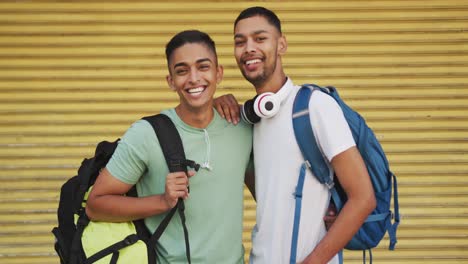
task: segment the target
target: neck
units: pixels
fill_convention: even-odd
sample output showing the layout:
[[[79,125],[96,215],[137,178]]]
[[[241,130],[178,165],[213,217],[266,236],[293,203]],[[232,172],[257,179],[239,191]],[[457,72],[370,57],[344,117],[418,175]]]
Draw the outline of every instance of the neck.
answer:
[[[266,92],[270,92],[274,93],[278,92],[285,83],[286,83],[287,79],[282,63],[281,57],[278,57],[274,70],[270,75],[270,77],[268,78],[263,82],[256,85],[254,83],[256,90],[257,94],[265,93]]]
[[[206,128],[210,123],[213,119],[214,115],[214,111],[212,106],[211,105],[208,107],[204,107],[204,109],[190,109],[186,108],[181,105],[178,105],[175,109],[176,112],[179,117],[182,121],[190,126],[202,129]]]
[[[270,92],[275,93],[279,91],[287,81],[287,77],[284,72],[280,71],[282,72],[275,74],[273,74],[271,79],[266,81],[259,85],[255,86],[255,87],[257,94],[265,93],[266,92]]]

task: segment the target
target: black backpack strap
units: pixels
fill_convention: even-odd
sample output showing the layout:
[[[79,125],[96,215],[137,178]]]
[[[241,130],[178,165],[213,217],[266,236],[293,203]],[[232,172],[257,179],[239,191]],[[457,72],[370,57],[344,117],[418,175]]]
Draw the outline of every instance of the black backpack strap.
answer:
[[[90,264],[95,262],[102,258],[106,257],[108,255],[112,254],[111,262],[109,263],[114,264],[117,262],[119,255],[119,250],[128,246],[135,244],[139,239],[137,235],[135,234],[131,234],[122,240],[111,245],[99,251],[85,260],[84,264]]]
[[[156,134],[167,163],[170,172],[177,172],[182,171],[187,172],[187,166],[194,168],[195,170],[199,170],[200,165],[191,160],[187,160],[185,154],[183,145],[179,134],[174,124],[169,117],[163,114],[160,114],[152,116],[144,117],[143,119],[149,122],[152,126]]]
[[[170,172],[174,172],[183,171],[187,174],[187,165],[197,170],[201,167],[193,161],[186,159],[182,141],[178,132],[174,124],[168,116],[161,114],[145,117],[143,119],[149,122],[152,126],[155,132],[166,160]],[[189,239],[188,238],[188,232],[185,221],[185,212],[184,214],[185,206],[182,198],[180,198],[174,208],[168,213],[151,237],[150,241],[154,245],[168,225],[176,210],[179,212],[183,228],[186,248],[186,255],[189,264],[191,263]]]
[[[82,256],[84,255],[80,253],[83,251],[82,250],[81,238],[85,228],[89,223],[90,221],[86,214],[85,213],[84,209],[83,209],[79,211],[79,217],[77,221],[76,227],[76,231],[73,237],[72,244],[71,242],[70,256],[69,263],[72,264],[77,264],[82,263],[81,255]]]
[[[177,203],[177,205],[169,211],[169,212],[164,218],[153,234],[151,235],[150,240],[150,244],[154,246],[168,225],[173,216],[178,209],[178,206],[176,206],[180,203]],[[187,241],[189,240],[186,240],[186,244],[187,246]],[[183,224],[184,226],[185,228],[185,224]]]
[[[188,230],[187,230],[185,214],[184,215],[185,206],[182,200],[183,199],[179,199],[180,202],[178,202],[178,210],[182,225],[184,233],[184,236],[186,248],[186,253],[187,259],[189,264],[191,264],[190,248],[189,243]]]

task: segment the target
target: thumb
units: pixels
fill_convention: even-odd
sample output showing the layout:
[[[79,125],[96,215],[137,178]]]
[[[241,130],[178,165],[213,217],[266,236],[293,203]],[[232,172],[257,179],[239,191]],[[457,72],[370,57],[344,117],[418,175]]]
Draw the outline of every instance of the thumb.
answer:
[[[189,170],[187,173],[187,175],[189,178],[195,175],[196,173],[197,172],[193,170]]]

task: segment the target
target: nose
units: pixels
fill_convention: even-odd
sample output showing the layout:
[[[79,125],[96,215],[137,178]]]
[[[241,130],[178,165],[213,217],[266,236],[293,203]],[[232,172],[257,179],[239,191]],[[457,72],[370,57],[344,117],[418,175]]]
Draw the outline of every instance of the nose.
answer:
[[[250,53],[255,52],[256,48],[255,42],[249,39],[246,42],[246,48],[245,52],[248,53]]]
[[[190,77],[189,81],[192,83],[196,83],[200,81],[199,73],[198,70],[194,69],[190,71]]]

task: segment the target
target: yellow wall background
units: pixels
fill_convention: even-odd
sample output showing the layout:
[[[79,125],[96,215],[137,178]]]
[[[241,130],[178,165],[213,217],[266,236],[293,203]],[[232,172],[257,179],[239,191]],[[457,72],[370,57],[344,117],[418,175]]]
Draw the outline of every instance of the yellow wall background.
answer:
[[[398,234],[399,241],[395,252],[387,251],[388,241],[383,241],[373,253],[376,263],[468,263],[468,12],[468,0],[365,0],[263,1],[258,3],[251,1],[91,1],[5,1],[0,2],[0,263],[59,263],[53,251],[53,238],[50,231],[56,224],[56,211],[60,187],[66,179],[74,175],[83,158],[91,156],[96,143],[104,139],[112,140],[120,136],[134,120],[175,105],[178,97],[167,88],[164,45],[174,33],[185,29],[196,28],[208,32],[217,43],[220,61],[225,66],[225,77],[217,94],[234,93],[243,102],[255,93],[239,73],[233,58],[232,22],[243,8],[259,4],[275,10],[282,20],[284,31],[289,42],[289,50],[284,60],[287,73],[297,84],[307,82],[337,86],[342,96],[365,117],[381,141],[398,178],[402,219]],[[250,231],[255,221],[255,204],[246,191],[244,238],[246,249],[250,249]],[[361,253],[344,252],[348,263],[361,263]]]

